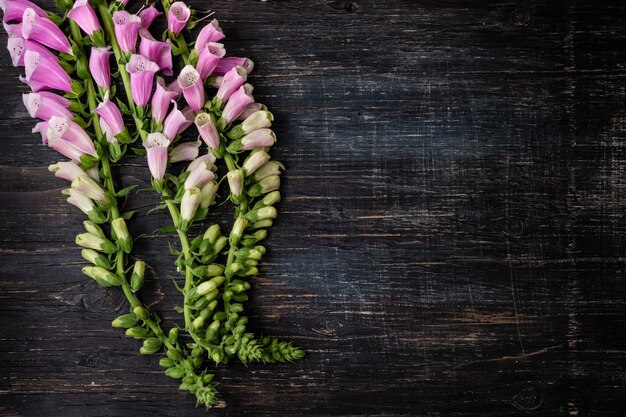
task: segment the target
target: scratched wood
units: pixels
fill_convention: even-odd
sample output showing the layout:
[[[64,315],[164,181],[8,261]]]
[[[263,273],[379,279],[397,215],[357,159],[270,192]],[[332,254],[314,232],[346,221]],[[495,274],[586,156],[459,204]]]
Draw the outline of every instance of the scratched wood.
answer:
[[[5,51],[0,52],[0,128],[2,135],[0,198],[0,414],[8,416],[305,416],[617,416],[626,413],[626,280],[624,266],[626,220],[623,215],[626,191],[626,3],[574,1],[427,1],[241,0],[212,4],[228,36],[225,44],[232,53],[254,58],[255,96],[275,111],[278,138],[275,156],[287,165],[281,214],[268,242],[270,251],[260,269],[249,311],[255,332],[292,339],[309,351],[306,360],[290,365],[233,365],[216,371],[225,408],[209,412],[193,408],[193,400],[158,370],[156,357],[139,356],[137,343],[110,326],[111,318],[126,307],[119,292],[99,289],[80,274],[81,258],[72,240],[83,217],[62,202],[61,184],[45,168],[58,157],[29,132],[33,124],[21,104],[22,87]],[[163,214],[145,215],[155,198],[147,192],[128,199],[142,213],[131,225],[135,235],[146,234],[138,245],[138,255],[150,261],[149,300],[168,323],[181,321],[173,310],[179,297],[168,279],[176,275],[166,246],[174,237],[154,233],[167,222]],[[149,183],[141,158],[116,173],[121,184]]]

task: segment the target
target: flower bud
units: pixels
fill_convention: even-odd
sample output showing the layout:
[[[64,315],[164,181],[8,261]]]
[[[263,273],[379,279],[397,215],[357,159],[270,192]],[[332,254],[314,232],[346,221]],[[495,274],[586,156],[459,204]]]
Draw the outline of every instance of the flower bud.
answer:
[[[112,230],[117,241],[120,247],[124,252],[128,253],[131,251],[133,244],[132,238],[130,236],[124,219],[120,217],[113,220],[111,223]]]
[[[263,128],[254,131],[248,134],[241,138],[241,146],[243,150],[251,150],[256,148],[260,148],[272,146],[276,142],[276,138],[275,133],[271,130],[267,128]]]
[[[262,229],[263,230],[257,230],[254,234],[250,235],[247,235],[243,237],[242,242],[243,246],[248,247],[254,246],[256,243],[266,238],[267,236],[267,231]]]
[[[161,358],[159,361],[159,365],[164,368],[170,368],[175,366],[176,365],[175,361],[172,360],[168,358]]]
[[[186,142],[178,145],[171,150],[169,154],[169,162],[174,163],[182,161],[191,161],[198,157],[200,141],[196,141],[194,142]]]
[[[251,259],[258,260],[262,257],[263,253],[256,249],[252,248],[244,248],[235,252],[235,257],[238,259],[242,258],[243,259]]]
[[[71,182],[71,186],[74,190],[91,199],[102,203],[107,206],[113,205],[114,200],[96,181],[89,177],[85,175],[86,176],[79,176]]]
[[[271,127],[274,117],[269,111],[263,110],[259,110],[246,117],[244,121],[239,125],[233,128],[227,135],[232,139],[240,139],[245,135],[257,130]]]
[[[92,249],[83,249],[81,252],[82,257],[89,262],[97,266],[107,269],[110,267],[110,263],[107,258],[102,254]]]
[[[172,344],[176,344],[178,338],[179,332],[178,328],[176,327],[172,327],[174,328],[171,328],[168,334],[168,341]]]
[[[149,312],[144,308],[140,306],[136,306],[138,307],[134,307],[133,312],[137,317],[143,320],[145,320],[149,319]]]
[[[220,236],[216,241],[213,247],[213,249],[214,253],[219,254],[225,247],[228,242],[228,238],[224,236]]]
[[[223,265],[215,264],[208,265],[201,265],[193,269],[193,274],[198,277],[214,277],[222,274],[224,269]]]
[[[215,350],[211,355],[211,359],[216,363],[220,363],[222,359],[223,355],[222,354],[219,350]]]
[[[277,217],[277,212],[275,208],[271,206],[266,206],[259,209],[250,212],[245,215],[246,219],[253,223],[262,220],[268,219],[272,219]]]
[[[267,253],[266,252],[266,248],[265,247],[261,245],[256,245],[258,246],[254,246],[254,248],[252,248],[262,253],[263,254]]]
[[[206,295],[210,292],[214,290],[218,287],[224,282],[225,278],[222,276],[216,276],[210,280],[202,283],[196,288],[198,295]]]
[[[268,176],[279,175],[281,174],[281,170],[284,170],[284,166],[280,162],[276,161],[270,161],[261,167],[254,173],[253,177],[254,181],[259,182]]]
[[[196,330],[198,330],[200,329],[204,326],[205,320],[204,318],[199,316],[194,319],[192,323],[192,327]]]
[[[137,319],[135,315],[132,313],[128,313],[118,317],[112,321],[112,326],[116,328],[129,328],[133,326],[137,323]]]
[[[139,260],[134,263],[133,271],[130,280],[131,290],[136,293],[142,286],[144,281],[145,269],[145,262]]]
[[[219,225],[215,224],[212,224],[206,231],[203,236],[203,239],[209,241],[212,246],[214,242],[215,242],[220,235],[220,229]]]
[[[185,370],[181,368],[176,367],[172,367],[165,370],[165,374],[170,377],[174,379],[178,379],[182,378],[185,374]]]
[[[108,240],[95,235],[90,233],[85,233],[77,235],[75,243],[84,248],[97,250],[105,253],[110,254],[115,253],[117,250],[116,246]]]
[[[83,267],[82,271],[86,275],[94,279],[100,285],[106,287],[117,286],[121,285],[123,281],[120,277],[105,269],[101,267],[95,266],[90,266],[86,267]]]
[[[84,221],[83,224],[84,227],[87,232],[102,238],[106,238],[106,237],[102,229],[96,224],[92,221]]]
[[[243,267],[243,265],[239,262],[233,262],[230,266],[226,268],[225,273],[225,275],[230,276],[240,271]]]
[[[267,228],[272,226],[273,224],[273,220],[271,219],[263,219],[265,220],[260,220],[252,224],[251,228],[256,229]]]
[[[205,299],[206,299],[210,301],[217,297],[217,296],[219,292],[217,289],[215,289],[205,294]]]
[[[239,276],[245,276],[243,277],[252,276],[258,274],[258,270],[257,268],[253,266],[249,266],[238,273]]]
[[[235,246],[240,240],[247,225],[247,221],[244,217],[240,217],[235,220],[229,239],[230,246]]]
[[[189,222],[194,216],[201,201],[201,191],[197,188],[192,188],[185,190],[181,202],[181,216],[184,221]]]
[[[258,183],[249,188],[247,192],[249,196],[253,197],[257,197],[263,194],[279,189],[280,185],[280,177],[277,175],[272,175],[265,178]]]
[[[146,328],[136,326],[134,327],[128,328],[125,334],[130,337],[137,339],[144,339],[148,336],[149,332]]]
[[[270,155],[266,152],[262,151],[258,151],[253,153],[244,161],[243,168],[246,176],[252,175],[255,171],[265,164],[270,160]]]
[[[268,194],[264,197],[262,201],[264,205],[268,206],[272,206],[277,203],[281,201],[281,196],[279,191],[273,191]]]
[[[210,181],[201,188],[201,199],[200,206],[203,208],[207,208],[214,203],[215,198],[219,187],[218,183],[215,181]]]
[[[237,169],[228,172],[227,177],[231,193],[233,196],[237,197],[241,196],[243,189],[243,185],[244,175],[242,169]]]
[[[155,337],[152,337],[147,339],[143,342],[143,346],[140,349],[140,353],[143,354],[152,354],[157,352],[161,349],[162,345],[162,344],[161,340]]]

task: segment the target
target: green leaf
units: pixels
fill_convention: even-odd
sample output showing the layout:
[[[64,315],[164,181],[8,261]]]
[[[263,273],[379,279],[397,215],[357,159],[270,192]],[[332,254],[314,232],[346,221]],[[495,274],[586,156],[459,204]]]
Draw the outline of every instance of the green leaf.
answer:
[[[128,220],[132,218],[136,213],[136,211],[128,211],[124,213],[120,216],[126,220]]]
[[[137,155],[144,156],[146,155],[146,151],[145,148],[142,148],[134,147],[130,149]]]
[[[160,233],[167,233],[176,232],[177,230],[177,228],[175,226],[171,225],[156,230],[155,232]]]
[[[138,186],[139,185],[133,185],[126,187],[118,191],[116,194],[117,197],[124,197],[128,195],[132,190]]]

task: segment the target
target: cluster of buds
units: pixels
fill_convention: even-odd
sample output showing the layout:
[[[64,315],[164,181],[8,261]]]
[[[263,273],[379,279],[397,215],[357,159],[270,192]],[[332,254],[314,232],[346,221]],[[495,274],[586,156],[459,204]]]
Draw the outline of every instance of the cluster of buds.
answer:
[[[217,169],[214,164],[215,158],[213,155],[207,154],[194,159],[188,166],[184,174],[186,178],[183,184],[183,193],[181,201],[181,218],[187,225],[194,217],[199,207],[206,210],[214,201],[218,187],[214,173]]]

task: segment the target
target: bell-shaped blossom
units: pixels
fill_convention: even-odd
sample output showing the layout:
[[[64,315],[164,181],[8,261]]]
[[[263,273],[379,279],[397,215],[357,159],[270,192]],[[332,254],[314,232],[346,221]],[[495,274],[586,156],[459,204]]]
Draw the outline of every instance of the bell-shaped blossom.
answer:
[[[95,180],[86,175],[82,175],[74,179],[71,184],[71,188],[75,190],[89,198],[95,201],[108,204],[112,203],[113,199]]]
[[[193,122],[193,110],[189,107],[182,110],[179,110],[176,102],[174,100],[174,107],[165,120],[163,126],[163,134],[170,140],[172,140],[190,126]]]
[[[27,50],[33,51],[50,60],[56,61],[57,59],[56,55],[44,46],[37,42],[23,39],[21,35],[17,37],[10,37],[7,41],[7,48],[11,56],[12,62],[14,66],[24,66],[24,55]]]
[[[225,74],[222,83],[217,92],[216,95],[220,100],[224,101],[228,100],[231,95],[244,84],[247,78],[247,71],[241,66],[236,66]]]
[[[43,121],[35,124],[31,131],[33,133],[40,133],[41,137],[42,137],[42,144],[47,145],[48,143],[48,123],[47,121]]]
[[[221,60],[215,69],[213,73],[216,75],[224,75],[233,68],[238,65],[244,67],[249,75],[254,67],[254,62],[248,58],[234,57],[226,57]]]
[[[226,52],[222,43],[210,42],[205,45],[200,52],[196,68],[199,73],[202,80],[205,80],[208,76],[212,74],[214,70],[218,65],[220,61],[224,56]]]
[[[210,181],[201,188],[201,199],[200,206],[203,208],[208,208],[214,202],[219,186],[216,181]]]
[[[41,8],[35,4],[27,0],[0,0],[0,8],[3,12],[3,22],[16,21],[22,21],[24,12],[27,8],[33,9],[35,13],[39,16],[47,18],[47,13]]]
[[[225,37],[217,19],[214,19],[202,28],[197,37],[194,47],[197,53],[200,53],[207,43],[212,42],[217,42]]]
[[[171,4],[167,17],[168,25],[168,30],[175,35],[178,35],[186,25],[191,15],[191,11],[184,2],[178,1]]]
[[[220,137],[216,126],[208,113],[203,112],[197,114],[194,120],[194,122],[199,133],[204,142],[212,149],[218,149],[220,144]]]
[[[203,82],[197,70],[192,65],[186,65],[181,71],[177,79],[178,83],[187,102],[192,109],[197,112],[204,106],[205,100],[204,87]]]
[[[195,167],[191,172],[185,181],[184,186],[185,189],[196,188],[201,188],[209,181],[215,178],[215,174],[211,171],[212,163],[208,162],[204,162]]]
[[[98,105],[94,112],[100,116],[100,122],[106,124],[113,136],[116,136],[124,131],[125,129],[123,118],[118,106],[109,99],[109,94],[108,90],[105,94],[103,102]]]
[[[139,28],[141,23],[141,19],[139,16],[131,14],[125,11],[116,11],[113,15],[114,28],[116,37],[121,50],[125,52],[134,52],[136,45]]]
[[[25,80],[34,92],[51,89],[72,92],[71,80],[69,76],[66,72],[60,65],[56,59],[47,58],[46,56],[34,51],[27,50],[24,55],[25,73]]]
[[[243,190],[244,173],[241,169],[238,169],[227,172],[227,178],[229,185],[231,193],[232,194],[237,197],[241,195]]]
[[[147,58],[140,55],[134,54],[126,65],[126,69],[130,75],[131,92],[133,99],[137,105],[144,106],[149,102],[152,89],[154,75],[159,69],[158,65]]]
[[[109,47],[92,47],[91,49],[89,61],[89,67],[90,73],[98,87],[105,88],[109,88],[111,83],[110,68],[110,56],[113,54]]]
[[[148,166],[153,178],[159,181],[163,179],[168,160],[168,148],[171,142],[161,133],[150,133],[144,143],[147,154]]]
[[[237,120],[243,121],[256,112],[260,111],[261,110],[267,110],[266,106],[260,103],[255,102],[248,105],[243,111],[237,118]]]
[[[47,168],[50,172],[54,173],[55,177],[63,179],[67,181],[71,182],[80,176],[88,176],[83,169],[73,162],[67,162],[60,162],[51,165]]]
[[[62,116],[72,120],[73,114],[68,108],[69,104],[69,100],[59,95],[46,91],[42,91],[38,93],[29,93],[22,96],[24,104],[28,111],[30,116],[34,118],[38,118],[46,121],[55,116]]]
[[[89,216],[91,220],[97,221],[102,214],[93,201],[89,198],[77,191],[71,188],[63,191],[64,194],[68,195],[67,202],[72,205],[80,209],[84,213]],[[99,246],[97,249],[100,250]]]
[[[271,126],[274,119],[273,114],[266,110],[260,110],[255,112],[249,116],[242,122],[241,127],[243,134],[248,134],[259,129],[272,127]]]
[[[169,154],[169,161],[172,163],[183,161],[191,161],[198,157],[199,151],[199,147],[202,142],[198,140],[193,142],[185,142],[178,145],[171,150]]]
[[[92,36],[94,32],[99,31],[101,27],[95,12],[87,0],[76,0],[71,10],[68,12],[67,17],[74,21],[87,35]]]
[[[173,65],[172,58],[172,49],[170,41],[164,42],[158,41],[151,35],[147,29],[140,29],[139,34],[140,38],[139,53],[143,56],[156,63],[161,71],[166,75],[171,76],[173,73],[172,69]]]
[[[80,151],[85,154],[91,155],[95,157],[97,156],[93,141],[80,125],[66,117],[58,116],[52,116],[48,122],[48,130],[47,134],[49,142],[56,138],[60,138],[70,143]]]
[[[249,134],[244,136],[241,140],[242,150],[249,150],[262,147],[268,147],[273,145],[276,141],[276,137],[273,131],[269,129],[265,128],[263,129],[259,129]]]
[[[262,166],[266,164],[270,159],[269,153],[262,151],[257,151],[252,153],[248,157],[244,162],[243,167],[242,167],[246,175],[247,176],[251,175],[258,169]]]
[[[201,202],[201,193],[200,189],[196,188],[191,188],[185,190],[182,197],[180,206],[181,214],[181,218],[185,221],[189,222],[194,216]]]
[[[6,21],[3,21],[2,24],[5,31],[9,37],[22,37],[22,23],[10,24],[6,23]]]
[[[276,161],[270,161],[265,164],[256,171],[253,176],[253,180],[256,182],[260,182],[267,177],[281,175],[281,171],[285,168],[280,162]]]
[[[154,4],[149,5],[151,6],[146,7],[137,14],[141,19],[140,27],[143,29],[148,29],[157,17],[163,14],[157,10]]]
[[[165,86],[164,80],[160,77],[156,77],[156,88],[151,100],[151,111],[154,120],[160,123],[165,119],[171,102],[179,97],[180,93],[172,90]]]
[[[199,166],[204,166],[205,165],[210,167],[210,170],[214,172],[217,171],[217,167],[214,164],[217,158],[211,153],[206,154],[196,158],[190,163],[186,169],[187,172],[191,172]]]
[[[73,53],[68,39],[59,27],[48,18],[38,15],[34,9],[29,7],[24,10],[22,21],[22,38],[38,42],[52,49],[69,54]]]
[[[223,110],[222,117],[228,123],[230,123],[236,119],[242,112],[246,106],[254,102],[254,98],[248,93],[248,90],[245,85],[239,88],[236,92],[232,94]]]

